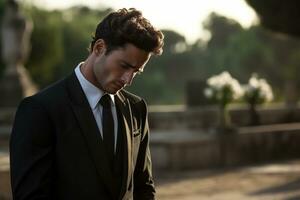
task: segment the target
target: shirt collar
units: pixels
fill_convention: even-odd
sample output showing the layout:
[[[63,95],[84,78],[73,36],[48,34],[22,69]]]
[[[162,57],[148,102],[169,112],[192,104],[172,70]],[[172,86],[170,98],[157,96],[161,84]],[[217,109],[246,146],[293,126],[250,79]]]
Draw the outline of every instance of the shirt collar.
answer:
[[[85,62],[82,62],[78,64],[74,71],[86,96],[88,101],[91,108],[94,109],[97,107],[99,101],[104,94],[105,94],[103,90],[100,89],[87,80],[82,73],[80,69],[80,66]],[[110,96],[112,101],[112,105],[115,106],[115,101],[113,93],[108,95]]]

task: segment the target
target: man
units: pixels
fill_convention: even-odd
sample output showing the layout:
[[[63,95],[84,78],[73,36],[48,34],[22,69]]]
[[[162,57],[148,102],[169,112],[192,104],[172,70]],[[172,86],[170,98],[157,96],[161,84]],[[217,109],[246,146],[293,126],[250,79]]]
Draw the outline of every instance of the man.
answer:
[[[151,168],[151,160],[149,148],[149,134],[147,118],[147,108],[144,100],[122,89],[127,85],[130,85],[135,75],[142,72],[152,54],[161,55],[163,43],[163,34],[157,30],[135,9],[122,9],[108,15],[98,25],[90,47],[88,58],[77,66],[72,74],[35,95],[24,99],[19,106],[15,118],[10,143],[11,178],[13,198],[17,200],[37,199],[90,200],[98,199],[105,200],[149,200],[155,199],[155,191]]]

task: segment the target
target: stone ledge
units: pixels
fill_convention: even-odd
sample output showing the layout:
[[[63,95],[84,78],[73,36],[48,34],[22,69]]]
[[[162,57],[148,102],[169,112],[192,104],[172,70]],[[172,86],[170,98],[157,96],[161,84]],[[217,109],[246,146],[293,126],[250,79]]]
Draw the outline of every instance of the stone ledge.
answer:
[[[287,131],[300,130],[300,123],[284,123],[286,124],[281,124],[265,125],[249,127],[240,127],[239,129],[239,133],[243,134],[261,132],[265,132],[263,133],[270,132],[276,132]]]
[[[189,108],[181,105],[176,106],[149,106],[149,124],[151,130],[174,130],[178,129],[199,130],[208,129],[211,127],[216,127],[218,119],[218,106],[206,106]],[[266,125],[284,123],[291,123],[300,121],[300,108],[299,106],[292,109],[287,109],[284,105],[280,104],[272,104],[265,106],[259,106],[257,109],[260,120],[262,125]],[[249,124],[249,112],[247,107],[244,103],[240,105],[230,105],[229,109],[229,113],[233,124],[239,127],[246,126]]]
[[[194,132],[184,130],[173,133],[164,131],[152,131],[151,138],[151,148],[153,164],[153,168],[159,170],[175,170],[190,169],[209,168],[233,166],[245,165],[275,160],[279,159],[300,158],[300,123],[295,123],[291,124],[286,124],[252,127],[245,127],[238,129],[238,134],[229,134],[220,136],[211,134],[206,134],[200,131]]]

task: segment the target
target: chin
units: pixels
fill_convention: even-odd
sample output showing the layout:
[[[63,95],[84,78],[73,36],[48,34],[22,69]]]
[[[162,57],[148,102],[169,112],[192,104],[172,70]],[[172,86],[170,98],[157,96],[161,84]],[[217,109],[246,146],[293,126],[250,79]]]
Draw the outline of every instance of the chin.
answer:
[[[107,84],[105,88],[104,86],[105,93],[106,91],[107,93],[115,95],[117,93],[124,88],[122,86],[121,88],[115,84]]]
[[[106,91],[107,93],[115,95],[117,92],[121,90],[122,89],[108,88]]]

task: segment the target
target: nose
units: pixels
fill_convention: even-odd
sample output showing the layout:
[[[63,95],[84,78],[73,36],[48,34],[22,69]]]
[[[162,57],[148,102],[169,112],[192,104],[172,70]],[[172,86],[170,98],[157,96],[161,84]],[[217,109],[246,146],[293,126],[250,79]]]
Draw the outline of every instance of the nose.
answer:
[[[131,72],[127,72],[123,74],[122,81],[124,84],[130,86],[134,77],[135,73],[130,71]]]

